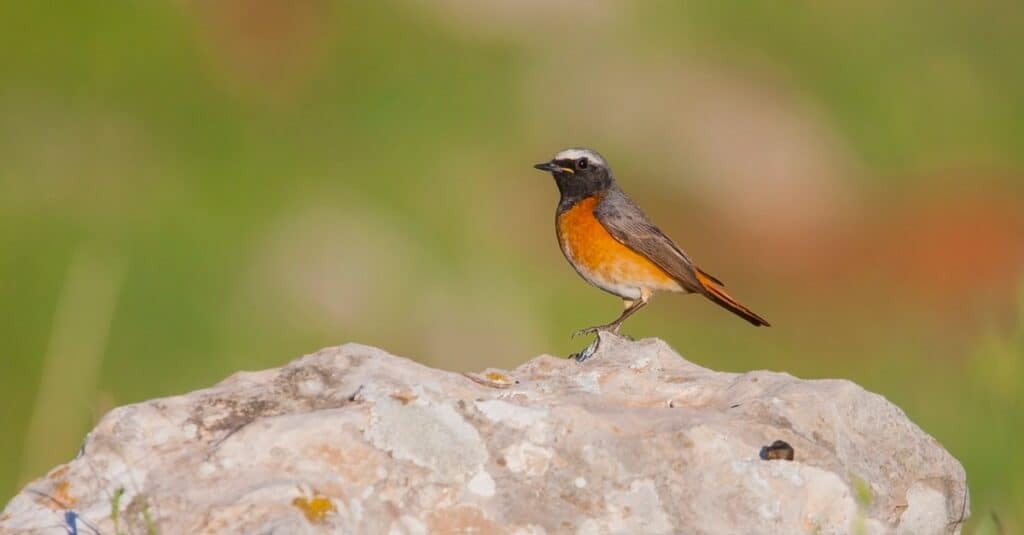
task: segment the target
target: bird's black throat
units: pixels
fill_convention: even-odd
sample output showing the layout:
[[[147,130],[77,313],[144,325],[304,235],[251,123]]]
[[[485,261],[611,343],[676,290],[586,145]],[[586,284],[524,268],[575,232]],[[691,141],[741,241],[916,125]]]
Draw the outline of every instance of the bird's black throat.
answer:
[[[594,172],[573,174],[569,173],[553,173],[555,181],[560,193],[560,201],[558,207],[559,213],[570,208],[581,200],[595,195],[612,187],[614,180],[610,173],[603,169],[598,170]]]

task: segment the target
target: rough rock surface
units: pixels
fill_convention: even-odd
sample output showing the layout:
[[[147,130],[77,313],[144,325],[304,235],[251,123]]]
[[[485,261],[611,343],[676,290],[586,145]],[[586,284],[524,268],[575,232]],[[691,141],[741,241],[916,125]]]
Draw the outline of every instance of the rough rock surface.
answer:
[[[968,511],[965,471],[954,458],[885,399],[844,380],[800,380],[786,374],[761,371],[739,374],[715,372],[685,361],[660,340],[627,341],[604,333],[599,351],[585,363],[542,355],[511,371],[492,370],[464,375],[431,369],[371,347],[350,345],[326,349],[278,369],[236,374],[210,389],[118,408],[107,415],[87,437],[79,457],[34,482],[12,500],[0,516],[0,533],[39,532],[63,533],[71,511],[81,533],[144,533],[153,526],[161,533],[645,533],[898,533],[928,534],[957,532]],[[761,460],[759,451],[779,439],[795,449],[795,460]]]

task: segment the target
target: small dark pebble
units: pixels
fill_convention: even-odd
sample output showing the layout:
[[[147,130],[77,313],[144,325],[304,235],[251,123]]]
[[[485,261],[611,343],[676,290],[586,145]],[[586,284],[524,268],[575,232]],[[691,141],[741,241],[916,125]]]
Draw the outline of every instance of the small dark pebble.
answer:
[[[784,441],[780,440],[776,440],[771,445],[762,447],[760,451],[759,455],[762,460],[783,460],[792,461],[794,458],[794,448]]]

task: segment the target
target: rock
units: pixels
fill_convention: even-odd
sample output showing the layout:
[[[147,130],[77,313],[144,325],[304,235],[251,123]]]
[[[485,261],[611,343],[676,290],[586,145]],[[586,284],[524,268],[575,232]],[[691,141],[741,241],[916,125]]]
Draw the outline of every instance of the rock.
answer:
[[[969,512],[965,472],[957,460],[882,397],[843,380],[799,380],[787,374],[762,371],[739,374],[716,372],[685,361],[660,340],[629,341],[603,333],[597,354],[584,363],[541,355],[512,371],[491,370],[465,375],[432,369],[370,347],[352,344],[320,351],[278,369],[238,373],[210,389],[118,408],[107,415],[87,437],[78,457],[29,485],[7,505],[0,519],[1,533],[49,531],[60,533],[66,520],[76,521],[81,533],[145,533],[150,526],[162,533],[580,533],[956,533]],[[760,457],[766,445],[784,453]]]

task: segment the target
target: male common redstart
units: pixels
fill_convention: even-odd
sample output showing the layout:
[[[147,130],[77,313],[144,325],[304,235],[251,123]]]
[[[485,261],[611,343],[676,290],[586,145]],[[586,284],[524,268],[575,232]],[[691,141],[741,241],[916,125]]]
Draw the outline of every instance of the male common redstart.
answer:
[[[647,304],[655,291],[699,293],[756,326],[770,326],[767,321],[743,305],[724,291],[722,282],[697,267],[683,250],[648,220],[639,207],[619,188],[605,160],[596,151],[580,148],[562,150],[549,161],[534,165],[536,169],[551,172],[561,195],[556,214],[556,233],[559,244],[566,258],[580,276],[593,285],[623,299],[625,308],[619,317],[610,323],[576,331],[573,336],[605,330],[617,333],[623,321]]]

